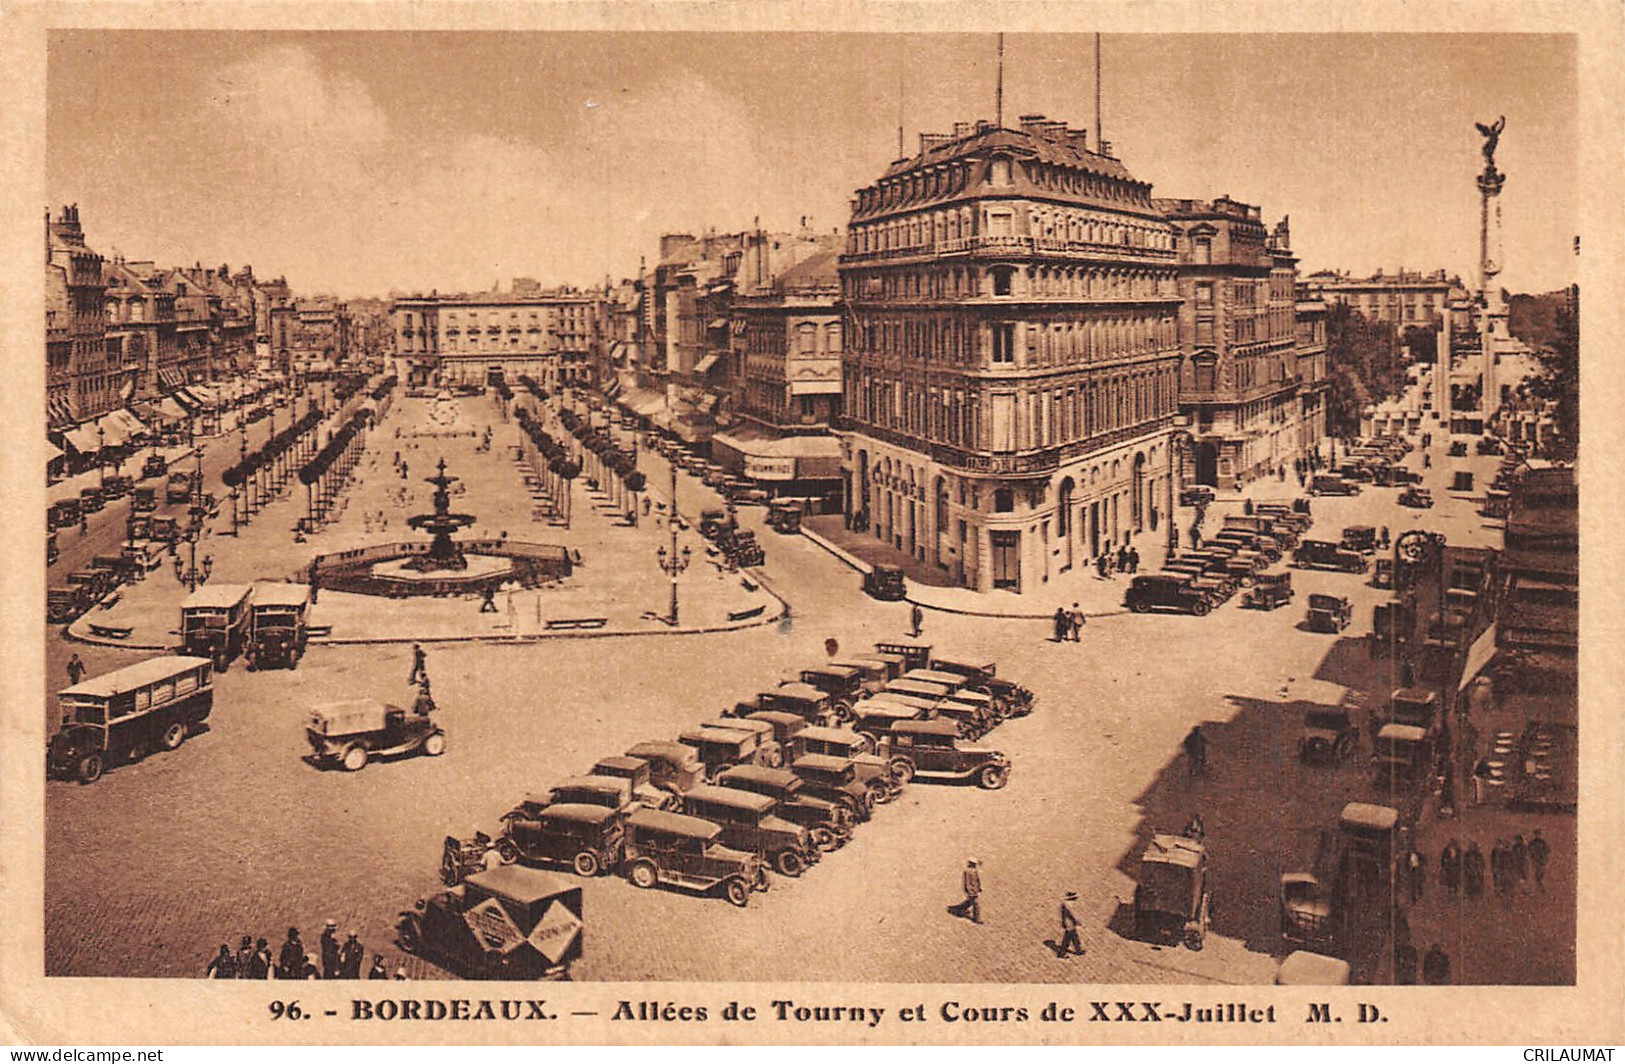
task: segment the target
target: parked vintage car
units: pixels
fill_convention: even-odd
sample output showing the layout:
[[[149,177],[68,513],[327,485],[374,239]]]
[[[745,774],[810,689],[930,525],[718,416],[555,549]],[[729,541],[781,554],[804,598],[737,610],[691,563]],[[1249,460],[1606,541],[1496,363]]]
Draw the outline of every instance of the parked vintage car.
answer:
[[[894,642],[878,642],[874,645],[877,654],[898,657],[904,661],[904,670],[929,667],[932,657],[932,645],[895,640]]]
[[[250,601],[252,590],[249,585],[237,585],[208,583],[197,588],[182,602],[180,632],[184,652],[213,659],[217,672],[223,672],[241,651],[247,639],[250,621]]]
[[[529,864],[566,864],[582,877],[591,878],[618,867],[624,835],[622,810],[595,803],[553,802],[540,805],[528,800],[503,816],[504,830],[496,844],[504,860]]]
[[[157,509],[158,504],[156,488],[149,486],[143,486],[134,488],[132,495],[132,512],[137,513],[149,513]]]
[[[246,653],[248,669],[281,668],[295,669],[305,650],[308,639],[309,588],[301,583],[255,583],[250,603],[250,617]]]
[[[795,759],[801,752],[800,734],[809,727],[809,720],[797,713],[770,710],[764,711],[747,712],[742,718],[726,718],[730,720],[737,719],[766,724],[772,728],[772,740],[782,757],[780,763],[768,767],[779,768]]]
[[[58,500],[50,505],[48,510],[47,523],[49,529],[56,529],[70,527],[78,524],[80,520],[82,511],[81,502],[77,496]]]
[[[1321,594],[1311,594],[1308,601],[1307,624],[1310,631],[1335,634],[1347,628],[1352,618],[1352,605],[1346,597]]]
[[[625,752],[627,757],[641,759],[648,764],[651,784],[663,790],[680,795],[705,781],[704,768],[695,749],[678,742],[657,741],[637,744]]]
[[[162,477],[168,473],[168,461],[161,453],[154,451],[145,458],[140,475],[144,479]]]
[[[776,798],[756,792],[707,784],[693,789],[684,796],[684,814],[716,823],[724,829],[720,839],[726,846],[756,854],[781,875],[796,877],[819,860],[821,852],[814,843],[808,829],[775,815]]]
[[[1392,589],[1394,585],[1394,566],[1393,559],[1384,557],[1375,559],[1370,585],[1375,588],[1382,589]]]
[[[881,736],[889,733],[893,726],[901,721],[933,719],[933,709],[890,700],[883,694],[859,703],[852,727],[859,734],[867,736],[876,744]]]
[[[1353,525],[1343,528],[1340,545],[1345,549],[1365,554],[1373,554],[1377,551],[1378,539],[1377,530],[1371,525]]]
[[[1207,864],[1204,842],[1190,837],[1159,834],[1153,836],[1142,856],[1132,903],[1132,920],[1135,937],[1160,941],[1181,941],[1188,949],[1201,950],[1205,943],[1205,936],[1211,924],[1210,895],[1206,880]]]
[[[829,696],[831,709],[837,720],[846,721],[851,719],[854,704],[865,695],[863,672],[853,667],[831,663],[800,670],[800,682],[816,688]]]
[[[799,735],[800,749],[796,761],[807,755],[820,755],[852,764],[853,778],[867,789],[875,804],[889,804],[901,794],[904,784],[895,777],[888,762],[876,754],[873,741],[867,736],[845,729],[818,727],[808,727]]]
[[[832,699],[823,691],[806,683],[785,683],[774,689],[761,692],[757,695],[755,706],[745,712],[764,711],[791,712],[801,716],[810,723],[821,724],[838,718],[838,714]]]
[[[1309,763],[1327,763],[1347,759],[1353,755],[1358,745],[1359,729],[1346,706],[1325,706],[1318,705],[1310,708],[1305,714],[1298,749],[1299,759]]]
[[[1256,576],[1252,587],[1248,590],[1243,599],[1243,607],[1270,610],[1290,604],[1294,594],[1291,582],[1291,572],[1282,573],[1263,573]]]
[[[930,668],[936,671],[961,674],[967,677],[971,689],[985,692],[993,696],[1003,717],[1025,716],[1032,712],[1034,699],[1031,691],[1022,685],[998,677],[996,663],[983,659],[964,660],[931,656]]]
[[[640,806],[630,781],[623,778],[594,775],[565,777],[549,788],[545,795],[528,795],[516,810],[533,806],[537,808],[559,804],[593,805],[612,810],[624,816]]]
[[[678,742],[694,749],[703,767],[706,780],[714,780],[721,771],[734,765],[745,764],[771,765],[775,761],[782,765],[784,755],[773,742],[771,725],[736,717],[729,723],[737,723],[737,728],[708,725],[682,732]]]
[[[1204,506],[1212,503],[1217,494],[1212,487],[1198,485],[1191,487],[1183,488],[1180,493],[1179,504],[1184,507]]]
[[[1361,489],[1359,484],[1336,475],[1316,475],[1309,484],[1308,491],[1311,496],[1323,495],[1328,496],[1352,496],[1360,494]]]
[[[1429,489],[1412,486],[1403,491],[1398,497],[1399,505],[1411,508],[1433,508],[1434,500]]]
[[[134,482],[132,478],[126,475],[114,475],[106,477],[101,486],[104,499],[110,502],[124,497],[130,494],[134,488]]]
[[[81,510],[87,514],[97,513],[105,507],[108,497],[101,487],[87,487],[80,489],[79,498]]]
[[[702,537],[715,541],[724,535],[730,534],[737,529],[737,523],[731,512],[723,509],[712,508],[702,510],[699,519],[698,529]]]
[[[432,706],[421,699],[412,711],[371,699],[361,698],[315,706],[306,727],[306,736],[313,750],[312,759],[319,767],[340,766],[348,772],[360,771],[373,759],[398,757],[416,753],[437,757],[446,751],[445,733],[432,719]]]
[[[92,604],[87,586],[75,584],[49,588],[47,592],[47,621],[52,624],[65,624],[73,621],[83,614]]]
[[[898,566],[886,564],[875,564],[864,576],[862,584],[863,591],[875,599],[886,601],[900,601],[905,598],[906,592],[903,570]]]
[[[883,688],[885,683],[896,676],[887,663],[879,659],[866,657],[852,657],[832,660],[831,665],[857,670],[858,675],[858,690],[861,697],[873,694]],[[899,660],[898,665],[900,670],[902,664]]]
[[[768,525],[781,534],[795,534],[800,531],[803,512],[801,502],[792,500],[774,500],[769,505],[767,520]]]
[[[604,758],[595,763],[590,771],[590,777],[624,782],[631,790],[633,801],[642,807],[674,811],[681,806],[680,798],[672,792],[656,785],[652,779],[650,762],[640,757],[619,756]]]
[[[775,801],[774,815],[807,829],[815,847],[824,852],[830,851],[849,841],[853,832],[851,818],[843,805],[803,793],[806,782],[789,769],[755,766],[737,766],[724,771],[716,781],[718,786],[765,795]]]
[[[134,761],[157,749],[173,751],[210,715],[213,703],[212,668],[206,657],[160,656],[76,683],[57,694],[63,722],[47,745],[46,773],[49,778],[73,777],[87,784],[99,779],[108,767]]]
[[[959,728],[954,721],[940,720],[899,722],[880,741],[876,753],[890,764],[894,777],[904,783],[917,779],[930,780],[957,780],[974,779],[980,787],[991,790],[1000,789],[1007,784],[1011,769],[1011,761],[1000,751],[961,744]]]
[[[1291,564],[1296,567],[1326,569],[1355,573],[1365,573],[1370,567],[1370,560],[1358,552],[1347,549],[1338,544],[1322,540],[1303,540],[1293,554]]]
[[[398,942],[403,949],[430,961],[463,978],[489,980],[564,979],[582,952],[584,931],[581,887],[557,876],[523,866],[509,865],[470,874],[459,884],[431,897],[418,899],[413,909],[402,912],[397,920]]]
[[[721,840],[723,827],[704,819],[675,813],[644,809],[629,816],[623,850],[623,875],[637,887],[648,890],[665,883],[701,892],[720,890],[730,903],[745,908],[753,891],[768,889],[767,872],[757,854],[729,848]]]
[[[803,781],[805,793],[840,804],[854,821],[862,822],[870,819],[875,805],[880,802],[880,789],[859,778],[856,763],[852,759],[820,753],[803,753],[789,768]]]
[[[1448,453],[1450,457],[1466,457],[1468,452],[1466,442],[1462,440],[1455,440],[1450,443]]]
[[[1290,872],[1281,875],[1278,911],[1280,935],[1284,944],[1335,949],[1340,947],[1342,936],[1341,920],[1343,913],[1335,893],[1310,872]]]
[[[1191,579],[1175,573],[1134,575],[1125,597],[1125,605],[1134,613],[1146,613],[1153,609],[1169,608],[1201,617],[1209,613],[1212,607],[1210,592],[1193,586]]]
[[[183,503],[191,500],[194,490],[195,479],[193,473],[185,472],[171,472],[168,477],[165,488],[165,503]]]
[[[56,531],[47,532],[46,547],[46,563],[48,567],[54,564],[60,554]]]

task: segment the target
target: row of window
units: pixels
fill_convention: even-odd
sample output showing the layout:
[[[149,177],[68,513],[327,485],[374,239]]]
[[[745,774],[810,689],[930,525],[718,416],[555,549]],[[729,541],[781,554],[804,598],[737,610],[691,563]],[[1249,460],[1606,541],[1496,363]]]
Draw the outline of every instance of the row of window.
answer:
[[[1008,452],[1060,446],[1172,414],[1177,404],[1178,381],[1176,366],[1172,364],[1141,369],[1113,371],[1091,376],[1087,381],[1010,393],[973,388],[944,388],[889,376],[863,375],[848,366],[842,398],[844,414],[855,421],[970,450]]]
[[[955,265],[848,271],[843,278],[843,291],[848,301],[951,300],[1010,296],[1064,299],[1135,300],[1178,297],[1177,282],[1171,270],[1033,265],[1022,267],[999,265],[985,267]]]
[[[1077,312],[1060,311],[1019,322],[989,322],[974,314],[943,312],[902,315],[854,314],[854,322],[863,353],[896,356],[966,366],[985,364],[1048,366],[1113,361],[1171,350],[1177,346],[1177,323],[1173,314],[1119,314],[1083,316]]]
[[[975,184],[983,183],[996,187],[1011,187],[1014,183],[1014,163],[1008,156],[998,155],[985,168],[968,160],[956,160],[918,169],[880,182],[875,186],[859,190],[857,210],[862,213],[953,195]],[[1034,160],[1021,165],[1028,180],[1036,186],[1069,194],[1105,200],[1138,203],[1147,203],[1146,186],[1077,168],[1051,165]]]
[[[1174,246],[1174,233],[1169,226],[1105,212],[1076,208],[1062,208],[1021,201],[997,201],[927,212],[890,221],[853,225],[848,234],[848,253],[856,254],[901,250],[923,253],[959,249],[959,243],[977,237],[1032,236],[1049,245],[1106,245],[1170,251]]]

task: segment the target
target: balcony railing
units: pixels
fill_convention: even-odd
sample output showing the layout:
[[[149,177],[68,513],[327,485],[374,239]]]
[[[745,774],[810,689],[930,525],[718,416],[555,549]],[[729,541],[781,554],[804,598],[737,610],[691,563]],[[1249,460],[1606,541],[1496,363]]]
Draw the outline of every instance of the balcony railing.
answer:
[[[979,235],[971,237],[935,240],[913,245],[860,252],[847,252],[841,258],[852,261],[897,257],[964,254],[972,252],[1057,253],[1103,255],[1172,260],[1176,257],[1174,250],[1113,243],[1090,242],[1053,237],[1034,237],[1026,235]]]

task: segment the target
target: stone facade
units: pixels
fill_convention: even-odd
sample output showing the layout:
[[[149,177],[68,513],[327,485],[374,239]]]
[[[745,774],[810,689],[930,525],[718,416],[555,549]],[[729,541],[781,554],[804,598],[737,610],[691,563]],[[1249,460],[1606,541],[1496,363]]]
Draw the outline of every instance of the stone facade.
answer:
[[[596,294],[562,288],[532,296],[498,292],[469,295],[434,295],[397,299],[390,309],[395,354],[414,364],[416,376],[446,385],[483,386],[500,373],[509,383],[526,374],[546,387],[592,383],[602,347],[601,300]]]
[[[877,183],[856,193],[840,270],[846,307],[841,427],[844,510],[848,522],[974,589],[1028,590],[1167,521],[1168,438],[1177,409],[1180,357],[1175,230],[1152,204],[1149,185],[1134,178],[1117,158],[1088,149],[1086,134],[1039,116],[1023,116],[1018,130],[963,122],[949,135],[921,135],[918,154],[892,164]]]

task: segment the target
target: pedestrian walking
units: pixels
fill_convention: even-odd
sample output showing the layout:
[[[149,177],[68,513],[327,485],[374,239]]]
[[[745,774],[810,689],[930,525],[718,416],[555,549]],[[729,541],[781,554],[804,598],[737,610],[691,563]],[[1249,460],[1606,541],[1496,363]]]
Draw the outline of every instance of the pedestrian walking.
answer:
[[[222,943],[218,953],[207,965],[205,971],[205,978],[214,979],[235,979],[237,974],[236,961],[228,944]]]
[[[368,971],[367,976],[367,980],[388,980],[389,976],[382,955],[375,954],[373,960],[372,964]]]
[[[75,652],[68,661],[66,668],[71,686],[79,684],[87,670],[85,665]]]
[[[83,533],[88,533],[88,514],[82,509],[80,513],[79,522],[79,530]]]
[[[235,956],[236,977],[240,979],[250,978],[249,971],[254,955],[253,939],[251,935],[243,935],[240,940],[240,944]]]
[[[1451,980],[1451,971],[1449,958],[1438,943],[1433,943],[1423,960],[1422,971],[1424,983],[1428,985],[1448,985]]]
[[[1136,574],[1138,570],[1140,562],[1140,556],[1137,548],[1131,546],[1128,551],[1129,573]]]
[[[1183,748],[1187,759],[1189,775],[1205,774],[1206,768],[1207,737],[1202,733],[1200,725],[1194,725],[1183,741]]]
[[[1284,483],[1286,476],[1286,470],[1284,464],[1277,467],[1277,471],[1278,481]]]
[[[1387,525],[1382,525],[1379,531],[1379,545],[1381,550],[1387,550],[1390,545],[1390,531]]]
[[[1247,497],[1244,501],[1244,516],[1254,516],[1254,504],[1251,497]]]
[[[1419,903],[1423,895],[1425,884],[1425,857],[1416,849],[1412,847],[1407,854],[1404,860],[1404,867],[1409,896],[1412,904]]]
[[[481,604],[479,610],[481,614],[499,612],[494,600],[494,595],[495,589],[488,585],[483,591]]]
[[[299,930],[295,927],[290,927],[285,941],[280,950],[277,972],[279,979],[301,979],[306,955],[304,946],[300,939]]]
[[[1062,607],[1058,606],[1055,612],[1053,640],[1058,643],[1071,639],[1073,620],[1070,614]]]
[[[1470,842],[1462,858],[1462,881],[1466,897],[1475,899],[1481,895],[1484,888],[1485,858],[1476,841]]]
[[[911,604],[909,617],[910,623],[910,634],[912,638],[917,638],[921,635],[923,627],[923,611],[917,603]]]
[[[1528,857],[1538,889],[1544,890],[1544,878],[1549,857],[1549,845],[1543,837],[1540,829],[1536,829],[1528,844]]]
[[[1120,547],[1117,553],[1117,572],[1128,572],[1128,548],[1126,544],[1122,547]]]
[[[969,859],[962,874],[962,887],[965,897],[960,903],[949,907],[949,911],[955,915],[969,919],[978,924],[982,922],[980,914],[980,896],[982,892],[982,884],[979,872],[978,863],[975,859]]]
[[[268,942],[265,938],[260,937],[255,944],[255,948],[250,962],[248,978],[262,980],[269,979],[273,961]]]
[[[1084,955],[1079,934],[1079,920],[1073,907],[1078,900],[1076,891],[1067,891],[1060,905],[1059,912],[1061,936],[1057,949],[1059,956]]]
[[[1521,891],[1526,887],[1529,874],[1529,864],[1527,843],[1522,834],[1518,834],[1511,845],[1509,853],[1510,859],[1509,868],[1514,881],[1512,885]]]
[[[1455,897],[1460,889],[1462,868],[1462,856],[1459,844],[1455,838],[1451,838],[1442,850],[1439,861],[1439,870],[1441,885],[1449,896]]]
[[[330,919],[326,921],[319,941],[321,957],[321,976],[325,979],[333,979],[338,977],[341,960],[341,950],[336,931],[336,921]]]
[[[362,966],[365,958],[364,949],[359,941],[357,931],[351,930],[340,950],[339,977],[346,979],[360,979],[362,975]]]
[[[1507,846],[1503,840],[1498,839],[1492,848],[1489,859],[1489,863],[1493,890],[1497,897],[1507,892],[1509,874],[1508,863],[1509,854]]]
[[[1081,639],[1081,632],[1086,623],[1086,615],[1077,602],[1073,602],[1069,617],[1069,634],[1071,641],[1078,643]]]
[[[1430,469],[1432,464],[1431,453],[1424,453],[1423,458],[1423,469]]]
[[[414,643],[412,649],[413,661],[411,673],[408,679],[409,684],[416,682],[421,677],[426,677],[426,656],[421,644]]]

